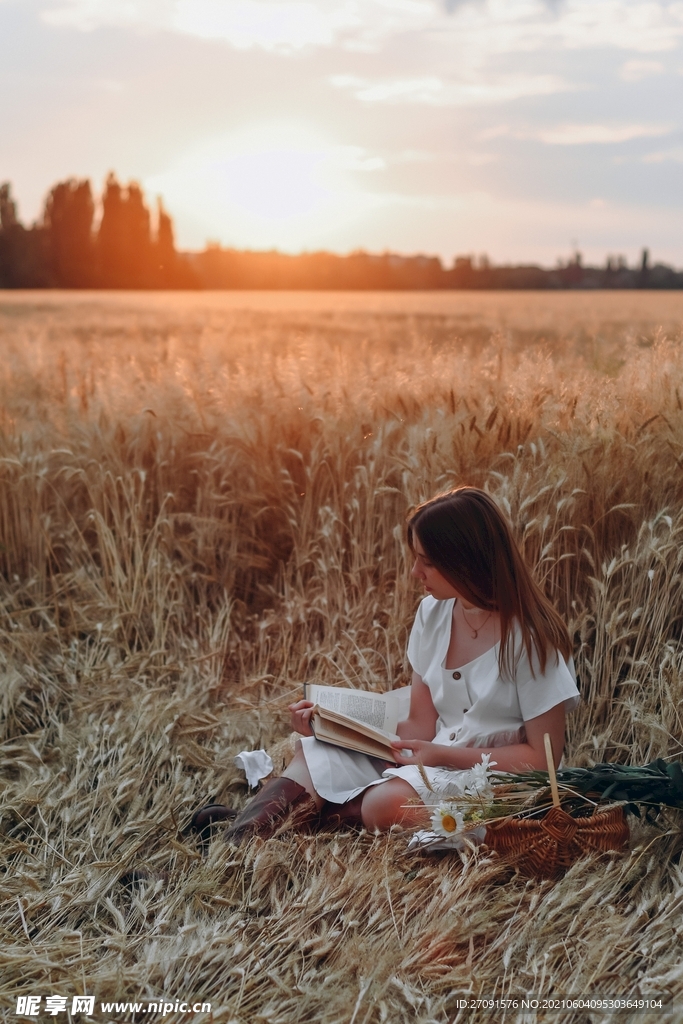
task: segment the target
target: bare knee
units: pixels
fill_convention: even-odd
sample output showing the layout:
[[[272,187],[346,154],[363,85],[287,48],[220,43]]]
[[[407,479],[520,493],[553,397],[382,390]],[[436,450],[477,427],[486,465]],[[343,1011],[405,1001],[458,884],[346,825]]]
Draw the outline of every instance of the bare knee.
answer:
[[[387,830],[394,824],[423,824],[427,818],[426,809],[411,786],[400,779],[390,779],[387,783],[372,787],[366,791],[363,801],[361,811],[364,826],[370,830]]]

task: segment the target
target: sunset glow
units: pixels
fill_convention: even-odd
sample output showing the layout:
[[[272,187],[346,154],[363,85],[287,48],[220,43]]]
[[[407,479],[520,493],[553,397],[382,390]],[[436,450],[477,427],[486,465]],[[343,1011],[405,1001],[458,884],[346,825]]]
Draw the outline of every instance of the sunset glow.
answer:
[[[488,252],[493,259],[554,261],[579,247],[587,259],[603,261],[611,252],[633,260],[646,245],[655,257],[683,263],[682,159],[683,6],[668,0],[342,0],[34,0],[0,0],[0,80],[15,102],[3,114],[3,175],[13,182],[23,218],[39,217],[46,191],[56,179],[90,177],[98,190],[110,170],[165,198],[181,247],[201,248],[209,238],[234,247],[429,252],[444,256]]]
[[[296,125],[280,123],[260,125],[202,147],[187,155],[165,173],[146,182],[149,188],[165,196],[169,204],[182,215],[184,209],[203,219],[210,237],[212,220],[231,223],[234,245],[248,247],[276,247],[289,252],[322,244],[324,230],[360,216],[369,204],[368,198],[354,185],[353,176],[382,169],[384,163],[377,158],[368,157],[358,148],[341,146],[323,135]],[[187,196],[195,197],[190,211]]]

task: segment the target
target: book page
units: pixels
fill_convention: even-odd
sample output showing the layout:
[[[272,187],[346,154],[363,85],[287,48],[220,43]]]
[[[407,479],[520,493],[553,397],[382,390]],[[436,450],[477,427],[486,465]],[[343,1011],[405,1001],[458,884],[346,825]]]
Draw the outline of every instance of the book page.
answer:
[[[375,757],[379,757],[394,763],[393,750],[386,740],[373,738],[356,733],[353,729],[332,721],[326,721],[317,716],[312,723],[315,736],[318,740],[340,746],[348,750],[355,750]]]
[[[370,737],[379,742],[396,741],[400,738],[395,734],[360,721],[343,713],[316,705],[313,711],[312,719],[335,723],[340,726],[359,735]]]
[[[305,690],[306,698],[320,706],[347,716],[381,731],[394,733],[396,726],[396,712],[394,707],[390,707],[387,699],[391,694],[382,694],[336,687],[329,687],[316,684],[306,684]]]
[[[390,691],[388,695],[395,710],[396,723],[406,720],[409,716],[410,712],[411,686],[409,685]]]

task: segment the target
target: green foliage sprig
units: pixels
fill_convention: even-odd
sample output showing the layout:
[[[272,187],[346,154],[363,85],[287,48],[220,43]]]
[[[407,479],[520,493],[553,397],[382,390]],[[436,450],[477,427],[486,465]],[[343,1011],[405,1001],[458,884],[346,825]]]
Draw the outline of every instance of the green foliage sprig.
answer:
[[[588,768],[564,768],[556,772],[557,784],[590,799],[602,802],[613,801],[626,801],[625,810],[640,818],[639,804],[647,807],[646,816],[650,816],[653,809],[662,807],[683,808],[683,765],[678,761],[667,762],[659,758],[643,766],[633,766],[614,763],[600,763]],[[520,773],[498,773],[492,777],[492,782],[505,785],[522,784],[532,788],[542,788],[549,785],[548,771],[534,770]]]

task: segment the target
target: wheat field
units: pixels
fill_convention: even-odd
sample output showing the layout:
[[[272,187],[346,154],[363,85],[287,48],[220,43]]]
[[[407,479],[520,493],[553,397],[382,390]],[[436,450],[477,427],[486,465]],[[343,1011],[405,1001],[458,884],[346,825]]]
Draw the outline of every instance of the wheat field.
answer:
[[[567,764],[683,757],[683,295],[674,293],[361,295],[289,294],[120,295],[44,293],[0,294],[0,613],[1,617],[0,1004],[9,1021],[19,995],[93,994],[95,1021],[152,1019],[126,1010],[101,1010],[102,1001],[207,1001],[211,1011],[167,1010],[164,1021],[352,1024],[607,1020],[602,1012],[461,1008],[458,1000],[629,996],[670,991],[683,1020],[683,839],[680,816],[672,811],[650,824],[633,820],[629,853],[579,862],[560,883],[525,880],[489,853],[407,854],[408,832],[289,834],[231,849],[216,838],[205,857],[186,830],[193,809],[212,800],[242,805],[247,785],[231,759],[238,750],[265,746],[282,766],[290,745],[286,707],[306,680],[387,689],[407,681],[405,642],[420,594],[410,578],[403,523],[412,504],[459,483],[487,487],[507,512],[527,558],[571,628],[583,701],[568,723]],[[120,877],[143,868],[147,876],[125,886]],[[623,1010],[618,1021],[649,1019]]]

